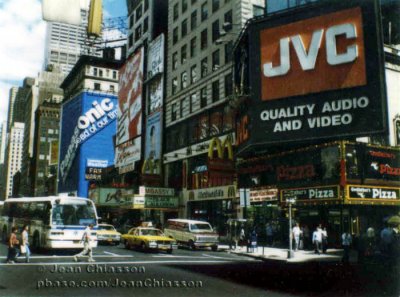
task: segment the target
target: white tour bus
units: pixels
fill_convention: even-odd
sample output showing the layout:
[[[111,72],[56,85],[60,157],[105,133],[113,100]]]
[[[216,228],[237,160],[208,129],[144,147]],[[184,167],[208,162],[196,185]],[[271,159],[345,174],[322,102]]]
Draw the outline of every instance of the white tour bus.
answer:
[[[0,227],[1,237],[4,243],[9,235],[12,227],[15,226],[21,231],[23,225],[28,224],[30,227],[30,243],[31,247],[37,250],[41,248],[50,249],[67,249],[82,248],[83,244],[82,240],[83,232],[87,225],[94,224],[92,235],[96,238],[91,243],[93,247],[97,246],[97,241],[96,234],[98,217],[94,203],[90,199],[75,197],[63,197],[51,196],[53,197],[29,198],[11,198],[4,201],[3,210],[0,217]]]

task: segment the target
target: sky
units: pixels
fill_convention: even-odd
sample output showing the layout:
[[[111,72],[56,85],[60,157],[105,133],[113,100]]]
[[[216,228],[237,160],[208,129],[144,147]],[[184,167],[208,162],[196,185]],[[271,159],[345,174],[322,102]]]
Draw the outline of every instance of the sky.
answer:
[[[0,124],[7,119],[9,95],[9,91],[12,86],[22,86],[24,77],[36,77],[42,69],[44,57],[44,45],[46,24],[42,19],[41,0],[0,0]],[[126,16],[126,0],[103,0],[104,16],[109,17]]]

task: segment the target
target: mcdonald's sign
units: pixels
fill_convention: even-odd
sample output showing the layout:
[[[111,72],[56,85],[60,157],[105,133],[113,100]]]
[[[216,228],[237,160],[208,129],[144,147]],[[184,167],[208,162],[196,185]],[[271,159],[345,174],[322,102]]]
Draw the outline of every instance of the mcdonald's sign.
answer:
[[[225,159],[225,148],[227,148],[228,156],[227,156],[229,160],[233,160],[233,152],[232,141],[232,137],[227,136],[223,142],[218,138],[216,137],[211,140],[209,145],[208,156],[209,160],[214,158],[214,148],[218,149],[217,150],[217,154],[218,158],[223,159]]]
[[[160,174],[160,160],[159,160],[148,159],[144,160],[142,167],[142,174]]]

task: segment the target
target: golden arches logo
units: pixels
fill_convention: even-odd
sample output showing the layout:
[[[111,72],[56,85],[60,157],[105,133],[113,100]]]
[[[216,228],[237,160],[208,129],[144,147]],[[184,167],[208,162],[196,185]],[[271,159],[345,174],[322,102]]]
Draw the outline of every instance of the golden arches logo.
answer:
[[[157,172],[159,168],[159,160],[147,159],[145,160],[144,161],[142,167],[142,174],[151,173],[156,174],[159,172]]]
[[[217,151],[218,158],[223,159],[224,159],[225,148],[227,148],[228,155],[228,159],[233,160],[233,152],[232,141],[232,137],[227,136],[223,142],[222,143],[220,139],[216,137],[215,137],[210,141],[208,153],[208,157],[209,159],[213,159],[214,151],[214,147],[215,149],[216,147]]]

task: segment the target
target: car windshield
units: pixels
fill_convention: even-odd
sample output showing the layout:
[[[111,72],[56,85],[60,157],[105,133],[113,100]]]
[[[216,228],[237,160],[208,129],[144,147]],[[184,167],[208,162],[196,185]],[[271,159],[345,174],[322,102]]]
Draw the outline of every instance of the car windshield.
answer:
[[[113,226],[109,225],[99,225],[98,228],[100,230],[115,231],[115,228]]]
[[[194,231],[212,231],[212,229],[211,225],[210,225],[206,223],[197,223],[189,225],[191,226],[191,230]]]
[[[163,234],[160,230],[154,229],[143,229],[140,231],[140,235],[149,236],[147,235],[152,236],[162,236]]]
[[[52,211],[52,221],[53,225],[87,225],[96,223],[96,217],[93,206],[89,204],[57,204],[53,206]]]

